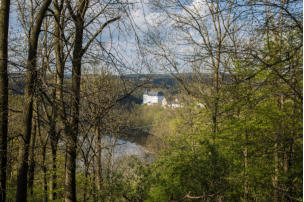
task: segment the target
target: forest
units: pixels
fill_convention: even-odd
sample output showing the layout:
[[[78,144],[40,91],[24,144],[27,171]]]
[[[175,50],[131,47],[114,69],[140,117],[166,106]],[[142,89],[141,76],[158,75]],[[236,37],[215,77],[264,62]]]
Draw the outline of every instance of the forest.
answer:
[[[44,0],[0,0],[0,202],[81,201],[163,202],[200,201],[257,201],[303,201],[303,1],[299,0]],[[147,91],[161,91],[170,105],[158,104],[142,105],[143,93]]]

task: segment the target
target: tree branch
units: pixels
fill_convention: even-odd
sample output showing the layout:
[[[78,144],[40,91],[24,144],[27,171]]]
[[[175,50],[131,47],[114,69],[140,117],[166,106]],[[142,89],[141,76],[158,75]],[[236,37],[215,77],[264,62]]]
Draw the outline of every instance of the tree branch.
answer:
[[[111,23],[116,21],[120,19],[121,18],[119,15],[118,17],[111,19],[104,23],[96,32],[87,43],[83,49],[82,50],[82,54],[84,54],[87,50],[96,37],[103,31],[105,27]]]

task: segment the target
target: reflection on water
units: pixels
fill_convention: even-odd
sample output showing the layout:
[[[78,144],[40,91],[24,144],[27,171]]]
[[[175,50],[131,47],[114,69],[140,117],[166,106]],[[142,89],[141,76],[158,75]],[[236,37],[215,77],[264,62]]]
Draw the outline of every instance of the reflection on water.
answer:
[[[102,140],[104,148],[107,148],[103,151],[106,152],[103,154],[109,153],[111,152],[114,158],[119,158],[125,156],[130,156],[135,155],[139,157],[145,157],[148,153],[148,151],[142,146],[132,142],[125,140],[118,139],[114,137],[106,136],[102,139]]]
[[[152,162],[153,160],[152,154],[145,147],[133,142],[126,140],[119,139],[111,136],[104,136],[101,140],[101,161],[105,169],[104,172],[123,166],[122,163],[123,162],[130,157],[146,161],[147,162]],[[95,159],[96,154],[93,148],[95,148],[95,143],[91,143],[86,144],[85,142],[82,146],[87,148],[89,151],[87,158]],[[82,170],[85,166],[85,162],[83,158],[82,158],[77,162],[78,166],[78,170]]]

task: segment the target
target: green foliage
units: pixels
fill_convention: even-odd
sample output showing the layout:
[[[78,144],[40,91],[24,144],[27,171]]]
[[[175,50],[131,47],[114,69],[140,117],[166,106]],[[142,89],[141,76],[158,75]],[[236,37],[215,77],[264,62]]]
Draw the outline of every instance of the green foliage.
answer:
[[[157,201],[180,200],[184,198],[188,194],[196,196],[200,196],[204,195],[205,197],[210,199],[225,195],[225,187],[227,187],[227,182],[226,178],[229,173],[229,168],[228,161],[218,152],[217,148],[206,141],[204,141],[197,145],[194,151],[185,145],[176,145],[167,150],[155,163],[152,167],[152,183],[151,188],[149,191],[149,197],[147,201]]]
[[[135,157],[130,157],[129,159],[125,159],[127,162],[127,166],[125,170],[124,168],[124,176],[123,180],[124,184],[123,186],[124,188],[122,192],[123,198],[127,199],[129,201],[139,202],[144,200],[147,196],[147,192],[150,186],[150,180],[148,179],[151,174],[151,170],[148,164],[142,161]]]

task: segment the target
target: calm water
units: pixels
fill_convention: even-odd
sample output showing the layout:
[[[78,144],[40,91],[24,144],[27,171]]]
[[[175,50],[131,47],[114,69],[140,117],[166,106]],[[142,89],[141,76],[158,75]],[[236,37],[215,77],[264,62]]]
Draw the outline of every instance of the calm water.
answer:
[[[113,138],[115,137],[105,136],[102,140],[103,143],[104,141],[104,147],[107,147],[107,149],[105,149],[104,154],[111,152],[114,154],[114,158],[116,158],[124,156],[130,156],[135,155],[141,157],[142,157],[146,156],[148,152],[146,148],[142,146],[132,142],[124,140]]]

